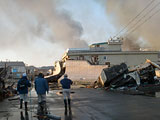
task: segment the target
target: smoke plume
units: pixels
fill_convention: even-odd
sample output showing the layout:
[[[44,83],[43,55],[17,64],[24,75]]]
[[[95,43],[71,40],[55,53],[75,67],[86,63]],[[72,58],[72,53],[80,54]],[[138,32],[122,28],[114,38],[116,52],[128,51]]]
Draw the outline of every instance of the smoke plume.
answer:
[[[160,29],[159,24],[160,14],[156,13],[158,14],[152,15],[158,11],[160,7],[159,2],[160,1],[155,0],[151,3],[151,0],[110,0],[106,0],[106,6],[107,4],[106,10],[108,15],[111,16],[112,23],[118,28],[117,33],[123,28],[126,26],[129,21],[133,20],[133,21],[120,35],[127,37],[127,38],[124,42],[125,45],[129,45],[123,48],[131,48],[133,44],[140,47],[142,46],[138,41],[141,37],[144,41],[144,42],[149,44],[149,47],[151,47],[155,50],[160,50],[160,41],[159,43],[160,36],[159,31]],[[148,6],[134,21],[133,18],[137,15],[148,5]],[[135,27],[133,26],[138,25],[139,25],[142,24],[141,26],[134,30]],[[151,4],[149,5],[150,2]],[[153,9],[152,11],[150,10]],[[139,24],[138,22],[139,20]]]
[[[131,50],[132,51],[139,51],[140,49],[140,48],[139,44],[134,41],[133,40],[133,39],[136,39],[132,37],[128,37],[130,38],[126,37],[124,40],[123,38],[123,44],[122,49],[127,51]],[[132,38],[132,40],[129,40],[131,39],[128,39],[131,38]]]
[[[52,1],[50,0],[13,0],[15,1],[9,0],[1,0],[0,3],[0,15],[4,17],[0,19],[3,23],[2,27],[4,27],[4,28],[3,30],[1,27],[0,32],[2,34],[1,39],[3,38],[6,41],[1,41],[0,40],[2,48],[5,44],[5,47],[10,47],[11,43],[13,43],[12,46],[19,44],[20,45],[24,44],[29,44],[35,40],[34,38],[43,39],[53,44],[57,43],[61,45],[65,48],[72,47],[86,47],[87,43],[83,40],[81,40],[81,36],[83,31],[81,24],[73,20],[72,17],[68,11],[62,10],[58,10],[57,7],[59,3],[57,0]],[[4,29],[9,29],[8,30],[8,34]],[[5,22],[6,24],[5,26],[4,24]]]
[[[53,56],[56,59],[60,59],[56,55],[63,54],[66,48],[73,48],[88,47],[87,42],[81,39],[81,34],[82,36],[83,30],[81,24],[73,19],[71,14],[67,11],[59,8],[60,4],[59,0],[0,0],[0,34],[1,38],[0,41],[1,59],[12,59],[11,57],[3,58],[2,54],[7,52],[12,54],[5,56],[12,56],[14,52],[14,59],[18,60],[22,60],[27,59],[29,64],[34,61],[38,66],[48,60],[53,62]],[[39,65],[38,62],[36,62],[39,61]]]

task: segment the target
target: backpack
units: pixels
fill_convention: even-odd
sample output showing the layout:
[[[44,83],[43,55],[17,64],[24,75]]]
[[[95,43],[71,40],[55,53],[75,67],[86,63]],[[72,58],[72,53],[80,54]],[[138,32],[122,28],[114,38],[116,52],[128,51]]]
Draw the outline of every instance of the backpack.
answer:
[[[22,79],[19,84],[19,86],[20,90],[24,90],[27,86],[27,80],[23,79]]]

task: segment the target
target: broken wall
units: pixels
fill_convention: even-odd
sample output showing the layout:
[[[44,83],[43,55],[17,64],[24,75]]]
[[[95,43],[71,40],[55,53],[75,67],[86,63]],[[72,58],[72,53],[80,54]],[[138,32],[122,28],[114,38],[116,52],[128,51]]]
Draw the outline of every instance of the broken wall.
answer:
[[[69,78],[73,80],[74,81],[90,82],[95,82],[98,78],[103,68],[109,67],[106,65],[92,65],[88,62],[84,60],[67,60],[65,64],[66,64],[66,69],[65,74],[68,74]]]

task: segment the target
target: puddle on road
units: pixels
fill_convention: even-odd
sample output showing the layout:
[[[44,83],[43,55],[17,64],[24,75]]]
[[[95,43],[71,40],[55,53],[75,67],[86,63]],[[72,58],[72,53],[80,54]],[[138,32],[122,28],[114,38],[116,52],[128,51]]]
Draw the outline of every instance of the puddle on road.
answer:
[[[0,111],[0,115],[1,113],[5,113],[9,111]]]
[[[31,114],[31,112],[26,112],[22,110],[20,111],[9,113],[7,110],[6,114],[4,111],[2,116],[1,114],[0,116],[0,120],[32,120],[31,116],[33,115],[33,113]],[[37,118],[37,120],[38,120],[38,119]]]
[[[36,116],[36,112],[34,111],[30,111],[30,110],[26,112],[25,110],[20,110],[20,109],[17,111],[9,111],[11,112],[7,111],[0,111],[0,113],[3,113],[1,114],[0,115],[0,120],[39,120],[37,114]],[[48,115],[50,116],[48,117],[61,117],[61,120],[72,120],[72,113],[69,113],[68,111],[67,115],[62,115],[65,113],[61,114],[58,114],[52,111],[56,111],[55,110],[57,111],[57,107],[56,109],[51,109],[52,112]],[[58,109],[59,112],[63,111],[64,110],[61,110],[65,108]],[[46,119],[40,119],[43,120],[51,120],[53,119],[48,119],[44,118]],[[59,115],[61,116],[56,116]],[[55,118],[54,120],[56,120]]]
[[[0,118],[3,118],[2,119],[3,120],[8,120],[8,118],[12,116],[8,111],[0,111]],[[1,119],[0,119],[0,120],[1,120]]]
[[[64,92],[60,91],[55,94],[59,95],[62,95],[63,93]],[[76,92],[72,91],[71,90],[70,94],[74,94]]]

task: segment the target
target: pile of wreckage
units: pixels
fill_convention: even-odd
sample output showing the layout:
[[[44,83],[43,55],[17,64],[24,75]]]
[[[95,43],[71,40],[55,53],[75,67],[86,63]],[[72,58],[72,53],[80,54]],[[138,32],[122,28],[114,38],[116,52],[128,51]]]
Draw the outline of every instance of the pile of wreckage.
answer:
[[[7,69],[5,68],[0,68],[0,100],[1,100],[8,97],[9,97],[14,95],[18,92],[13,88],[14,84],[13,82],[12,85],[6,87],[6,82],[5,81],[7,74]]]
[[[108,90],[113,91],[117,91],[129,94],[133,94],[150,95],[155,96],[160,90],[160,81],[156,75],[156,74],[155,70],[158,69],[160,70],[160,66],[155,63],[150,61],[151,60],[146,60],[146,63],[143,64],[135,67],[133,69],[129,69],[125,63],[121,63],[120,65],[115,65],[109,68],[106,68],[102,70],[101,74],[98,79],[97,84],[100,87],[104,87]]]

